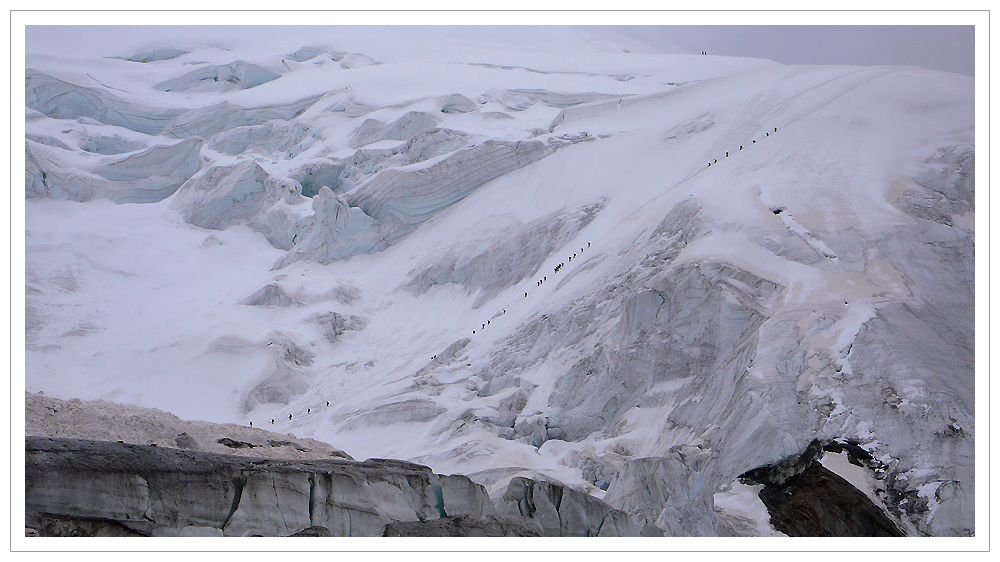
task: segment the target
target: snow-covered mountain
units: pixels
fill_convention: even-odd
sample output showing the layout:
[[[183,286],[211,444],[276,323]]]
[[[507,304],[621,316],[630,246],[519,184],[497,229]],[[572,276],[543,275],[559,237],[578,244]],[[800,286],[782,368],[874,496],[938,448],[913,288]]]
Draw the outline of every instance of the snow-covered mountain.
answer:
[[[657,52],[595,28],[193,28],[89,29],[91,42],[49,42],[50,30],[29,28],[26,63],[26,390],[63,398],[101,399],[162,409],[182,418],[253,425],[325,441],[357,458],[396,458],[424,464],[441,474],[461,473],[497,495],[516,475],[552,479],[580,489],[635,517],[645,529],[670,534],[773,534],[756,493],[764,483],[737,477],[827,445],[825,465],[871,496],[908,534],[965,535],[974,533],[974,128],[973,78],[910,67],[786,66],[762,60]],[[838,461],[835,448],[847,446],[857,466]]]

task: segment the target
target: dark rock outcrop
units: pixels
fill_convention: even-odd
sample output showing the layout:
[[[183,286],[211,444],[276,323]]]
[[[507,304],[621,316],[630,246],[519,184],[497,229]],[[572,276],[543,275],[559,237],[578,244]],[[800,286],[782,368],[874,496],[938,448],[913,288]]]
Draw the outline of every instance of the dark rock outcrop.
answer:
[[[764,484],[758,495],[769,512],[771,525],[777,530],[789,536],[830,536],[847,537],[870,536],[906,536],[905,531],[887,515],[886,511],[848,481],[823,466],[818,460],[823,457],[824,445],[818,441],[813,441],[802,454],[789,457],[773,464],[756,468],[741,475],[739,480],[748,484]],[[847,450],[854,464],[859,464],[867,453],[852,444],[832,443],[824,448],[836,452]]]
[[[906,536],[901,529],[877,506],[863,493],[844,479],[817,463],[813,463],[802,472],[788,479],[782,484],[765,485],[759,495],[771,515],[771,523],[775,529],[791,536]]]

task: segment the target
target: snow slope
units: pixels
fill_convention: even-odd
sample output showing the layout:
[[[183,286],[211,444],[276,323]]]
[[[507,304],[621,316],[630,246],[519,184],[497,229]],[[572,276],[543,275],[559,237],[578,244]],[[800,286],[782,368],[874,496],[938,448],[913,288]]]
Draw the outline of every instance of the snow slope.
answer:
[[[126,35],[68,50],[41,30],[28,34],[26,96],[26,390],[64,398],[101,399],[163,409],[183,418],[264,426],[328,442],[357,458],[401,458],[428,465],[437,473],[466,473],[495,494],[515,475],[544,475],[600,496],[640,458],[678,456],[693,472],[675,471],[689,492],[657,506],[648,523],[678,534],[738,534],[715,510],[738,504],[733,483],[742,472],[801,452],[814,439],[854,439],[881,461],[888,503],[913,534],[959,535],[972,533],[974,411],[973,329],[974,165],[972,78],[909,67],[789,67],[762,60],[652,53],[585,29],[553,28],[543,35],[520,28],[268,29],[153,29],[139,41]],[[702,513],[706,524],[670,519],[670,509]],[[732,513],[760,513],[747,505]]]

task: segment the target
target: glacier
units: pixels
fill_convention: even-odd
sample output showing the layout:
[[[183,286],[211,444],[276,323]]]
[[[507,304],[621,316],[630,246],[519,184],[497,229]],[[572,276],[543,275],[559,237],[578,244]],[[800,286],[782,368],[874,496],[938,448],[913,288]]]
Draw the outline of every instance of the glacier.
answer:
[[[154,438],[147,429],[124,437],[107,416],[89,433],[68,432],[72,419],[40,424],[38,400],[84,401],[95,412],[151,407],[178,418],[269,430],[337,458],[334,469],[294,454],[280,470],[285,523],[267,515],[263,469],[244,482],[245,512],[230,511],[230,493],[124,534],[514,535],[587,536],[975,535],[975,131],[973,78],[913,67],[791,66],[764,60],[646,51],[593,29],[557,28],[538,38],[519,28],[316,28],[281,31],[259,41],[237,31],[125,45],[123,38],[55,54],[29,35],[25,65],[25,379],[28,442],[33,458],[60,458],[60,472],[30,471],[35,491],[90,478],[72,455],[142,456],[95,487],[145,489],[134,474],[157,467],[191,438],[206,443],[205,430],[182,427]],[[142,514],[58,507],[104,501],[68,490],[30,497],[51,533],[69,516],[130,520]],[[180,465],[247,473],[250,461],[190,456]],[[366,514],[353,529],[344,499],[310,500],[310,495],[351,489]],[[438,475],[455,475],[452,505],[464,505],[443,517],[434,496]],[[370,477],[382,492],[350,488]],[[223,444],[199,454],[237,454]],[[845,522],[845,512],[871,518]]]

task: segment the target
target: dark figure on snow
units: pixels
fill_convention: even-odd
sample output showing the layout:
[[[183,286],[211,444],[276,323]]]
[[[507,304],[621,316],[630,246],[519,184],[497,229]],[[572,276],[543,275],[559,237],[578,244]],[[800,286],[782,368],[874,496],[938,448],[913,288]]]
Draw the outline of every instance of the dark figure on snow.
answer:
[[[273,425],[275,423],[274,419],[271,419],[271,424]]]
[[[289,414],[289,420],[292,420],[292,414]]]
[[[726,155],[727,158],[729,156],[729,152],[727,150]]]
[[[249,427],[253,427],[252,421],[249,422]]]
[[[330,405],[329,401],[326,401],[326,406],[329,406]]]
[[[309,408],[307,408],[307,414],[311,413],[311,409]]]

